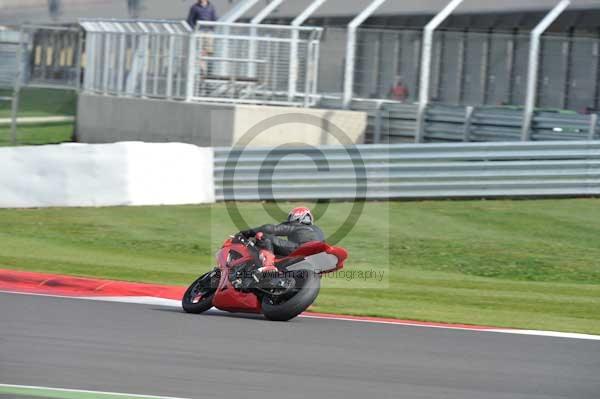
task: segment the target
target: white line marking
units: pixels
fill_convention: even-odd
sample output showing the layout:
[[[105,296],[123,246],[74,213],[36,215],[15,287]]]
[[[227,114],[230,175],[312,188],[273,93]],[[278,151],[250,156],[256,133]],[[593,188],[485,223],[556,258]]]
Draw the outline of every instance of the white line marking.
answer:
[[[448,325],[449,326],[439,325],[421,324],[417,322],[394,321],[380,320],[364,320],[333,315],[329,316],[324,316],[307,314],[303,314],[297,317],[306,318],[366,323],[396,325],[411,327],[417,327],[467,331],[480,332],[487,332],[509,334],[546,337],[563,338],[586,340],[595,340],[600,341],[600,336],[596,335],[550,331],[494,328],[473,328]],[[71,299],[76,299],[122,303],[153,305],[177,308],[181,308],[181,301],[175,300],[152,297],[78,297],[47,294],[19,292],[0,290],[1,293],[38,296]]]
[[[487,331],[509,334],[536,336],[548,337],[565,338],[585,340],[593,340],[600,341],[600,336],[596,335],[585,334],[577,333],[559,332],[551,331],[533,330],[505,329],[495,329]]]
[[[7,384],[1,384],[0,382],[0,387],[21,389],[42,390],[58,392],[85,393],[90,394],[107,395],[128,397],[146,399],[190,399],[188,398],[175,397],[165,396],[161,396],[145,395],[135,394],[121,393],[111,392],[97,391],[74,389],[53,388],[49,387],[37,386],[15,385]]]
[[[100,297],[72,296],[52,294],[33,293],[5,290],[0,290],[0,293],[22,295],[46,297],[66,299],[76,299],[96,301],[101,301],[123,303],[139,304],[152,305],[181,308],[181,301],[162,298],[152,297]]]
[[[176,300],[154,297],[80,297],[83,299],[98,301],[141,304],[162,306],[173,307],[181,308],[182,305],[180,300]]]
[[[600,336],[576,333],[571,333],[551,331],[529,330],[512,329],[490,328],[474,328],[454,326],[450,325],[446,326],[442,325],[435,325],[406,322],[402,321],[370,320],[364,320],[352,318],[346,318],[342,316],[321,316],[317,315],[303,314],[298,317],[330,320],[349,321],[355,322],[381,324],[387,324],[414,327],[419,327],[467,331],[482,332],[488,332],[534,336],[578,339],[591,340],[600,340]]]

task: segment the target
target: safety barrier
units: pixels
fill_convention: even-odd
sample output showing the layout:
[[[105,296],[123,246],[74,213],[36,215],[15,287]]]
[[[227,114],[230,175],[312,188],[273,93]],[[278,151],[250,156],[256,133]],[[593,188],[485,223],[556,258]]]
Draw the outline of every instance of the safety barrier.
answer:
[[[155,144],[130,142],[99,145],[71,144],[4,148],[0,149],[0,208],[61,207],[139,205],[167,205],[209,203],[214,202],[212,149],[177,143]]]
[[[485,143],[407,145],[362,145],[354,147],[329,146],[267,149],[263,148],[231,149],[215,148],[215,187],[217,200],[315,200],[334,199],[341,200],[364,199],[423,198],[577,196],[600,194],[600,142],[574,141],[570,142]]]
[[[523,110],[516,107],[474,107],[435,105],[430,105],[426,111],[425,142],[456,142],[519,141],[522,137]],[[352,101],[350,109],[367,112],[369,119],[367,138],[369,142],[380,143],[390,143],[413,142],[415,138],[417,115],[417,105],[388,101],[365,99],[357,99]],[[600,139],[600,126],[597,114],[584,115],[572,112],[541,110],[534,113],[531,139],[535,141],[594,140]],[[325,108],[341,108],[341,99],[323,98],[319,104]]]

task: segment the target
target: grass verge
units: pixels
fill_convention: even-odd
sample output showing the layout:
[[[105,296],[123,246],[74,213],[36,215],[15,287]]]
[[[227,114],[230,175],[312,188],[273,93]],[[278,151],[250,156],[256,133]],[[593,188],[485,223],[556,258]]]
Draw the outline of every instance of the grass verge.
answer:
[[[74,127],[73,123],[57,123],[53,124],[27,125],[19,126],[17,130],[17,141],[18,145],[35,145],[54,144],[72,141],[72,136]],[[12,145],[11,140],[11,130],[9,126],[0,126],[0,146],[8,146]]]
[[[346,271],[377,270],[387,274],[384,281],[357,282],[338,277],[324,279],[322,291],[314,307],[315,311],[538,329],[545,329],[600,334],[600,246],[597,238],[600,234],[600,200],[593,199],[534,201],[461,201],[368,203],[356,226],[340,243],[351,252]],[[4,268],[169,284],[185,285],[213,265],[213,254],[225,237],[236,230],[228,215],[225,203],[211,206],[150,207],[75,209],[0,210],[0,268]],[[331,204],[319,224],[328,232],[350,211],[351,203]],[[270,220],[260,204],[243,203],[237,205],[250,224],[260,224]]]
[[[61,115],[70,116],[75,116],[77,96],[74,90],[43,89],[37,88],[23,88],[20,94],[18,117],[51,116]],[[11,110],[12,104],[9,102],[0,102],[0,118],[9,118],[11,115]],[[0,89],[0,96],[7,96],[9,97],[13,95],[12,90]]]

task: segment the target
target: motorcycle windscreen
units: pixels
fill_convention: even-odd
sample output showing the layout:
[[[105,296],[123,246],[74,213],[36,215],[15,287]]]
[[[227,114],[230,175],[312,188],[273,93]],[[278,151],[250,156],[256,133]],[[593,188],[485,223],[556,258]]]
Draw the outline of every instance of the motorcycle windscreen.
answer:
[[[330,272],[338,269],[338,257],[332,254],[321,252],[316,254],[305,257],[302,261],[286,267],[286,270],[291,271],[306,270],[310,270],[320,274]]]

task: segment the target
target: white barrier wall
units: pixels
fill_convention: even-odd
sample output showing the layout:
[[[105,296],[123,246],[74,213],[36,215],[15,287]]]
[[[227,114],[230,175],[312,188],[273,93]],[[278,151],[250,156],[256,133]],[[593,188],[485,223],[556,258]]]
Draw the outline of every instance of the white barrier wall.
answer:
[[[213,172],[213,149],[178,143],[158,144],[127,142],[123,143],[94,145],[82,144],[68,144],[25,147],[0,148],[0,208],[109,206],[132,205],[171,205],[211,203],[215,202]]]

